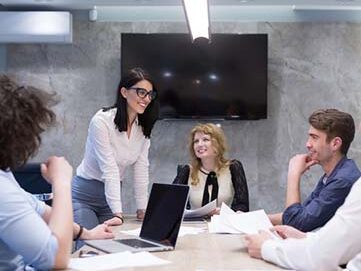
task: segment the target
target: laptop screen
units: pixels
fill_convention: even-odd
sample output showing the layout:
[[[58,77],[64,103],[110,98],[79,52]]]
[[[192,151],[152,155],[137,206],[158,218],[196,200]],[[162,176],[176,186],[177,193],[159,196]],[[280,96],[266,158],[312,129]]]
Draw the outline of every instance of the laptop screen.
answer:
[[[154,183],[150,195],[140,235],[141,238],[157,242],[174,247],[176,243],[184,211],[188,196],[189,187],[185,185],[166,184]]]

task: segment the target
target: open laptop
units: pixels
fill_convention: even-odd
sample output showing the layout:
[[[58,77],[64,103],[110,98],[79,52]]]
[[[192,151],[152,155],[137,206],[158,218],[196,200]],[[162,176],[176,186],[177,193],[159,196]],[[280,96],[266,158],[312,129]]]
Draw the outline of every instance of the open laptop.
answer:
[[[129,239],[86,240],[85,243],[104,252],[113,253],[125,251],[158,251],[173,250],[175,247],[182,220],[183,218],[185,206],[188,198],[189,187],[185,185],[168,184],[154,183],[150,195],[140,234],[140,237]]]

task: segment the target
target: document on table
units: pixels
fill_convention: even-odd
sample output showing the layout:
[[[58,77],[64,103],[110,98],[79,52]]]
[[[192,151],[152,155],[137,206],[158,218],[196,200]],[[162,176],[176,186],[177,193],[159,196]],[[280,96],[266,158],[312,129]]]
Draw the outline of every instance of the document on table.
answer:
[[[240,233],[251,234],[256,233],[260,230],[268,230],[273,226],[271,222],[266,214],[264,210],[260,210],[249,212],[240,213],[236,213],[227,206],[226,204],[222,203],[220,215],[216,215],[212,216],[211,221],[208,225],[210,233]]]
[[[215,199],[207,204],[201,207],[196,209],[188,210],[186,208],[184,215],[185,218],[200,217],[206,216],[208,214],[213,211],[217,208],[216,201]]]
[[[151,254],[147,252],[132,253],[128,251],[118,253],[108,254],[86,258],[71,258],[68,268],[75,270],[86,271],[108,270],[111,269],[129,267],[142,267],[159,265],[163,265],[171,263],[170,261],[164,260]]]
[[[204,232],[208,230],[204,227],[195,227],[181,226],[180,229],[178,236],[180,237],[186,235],[198,234]],[[126,230],[120,232],[130,235],[137,236],[141,235],[140,234],[141,228],[137,228],[133,230]]]
[[[255,269],[226,269],[223,271],[255,271]],[[271,270],[278,271],[297,271],[293,269],[292,270],[290,269],[285,269],[281,268],[283,269],[273,269]],[[257,269],[257,271],[268,271],[268,269]],[[197,269],[194,271],[206,271],[208,270],[202,269]]]

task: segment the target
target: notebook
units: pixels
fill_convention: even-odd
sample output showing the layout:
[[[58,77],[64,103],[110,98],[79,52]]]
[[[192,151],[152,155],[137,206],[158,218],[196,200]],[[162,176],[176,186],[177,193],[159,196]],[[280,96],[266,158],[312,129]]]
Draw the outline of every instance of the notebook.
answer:
[[[113,253],[125,251],[158,251],[173,250],[175,247],[185,208],[188,197],[189,187],[185,185],[169,184],[154,183],[151,190],[144,219],[141,228],[140,237],[128,239],[85,240],[86,244],[102,251],[109,253]]]

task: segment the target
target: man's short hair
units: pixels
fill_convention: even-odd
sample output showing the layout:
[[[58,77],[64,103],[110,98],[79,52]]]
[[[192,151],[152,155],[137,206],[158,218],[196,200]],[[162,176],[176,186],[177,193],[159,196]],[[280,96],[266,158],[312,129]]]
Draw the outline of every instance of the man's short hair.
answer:
[[[322,109],[314,111],[309,118],[309,124],[316,129],[325,132],[327,136],[326,140],[329,142],[336,137],[340,137],[342,140],[342,144],[340,150],[342,154],[346,155],[350,146],[350,145],[354,138],[355,132],[355,125],[354,120],[351,115],[345,112],[340,111],[336,109]]]

